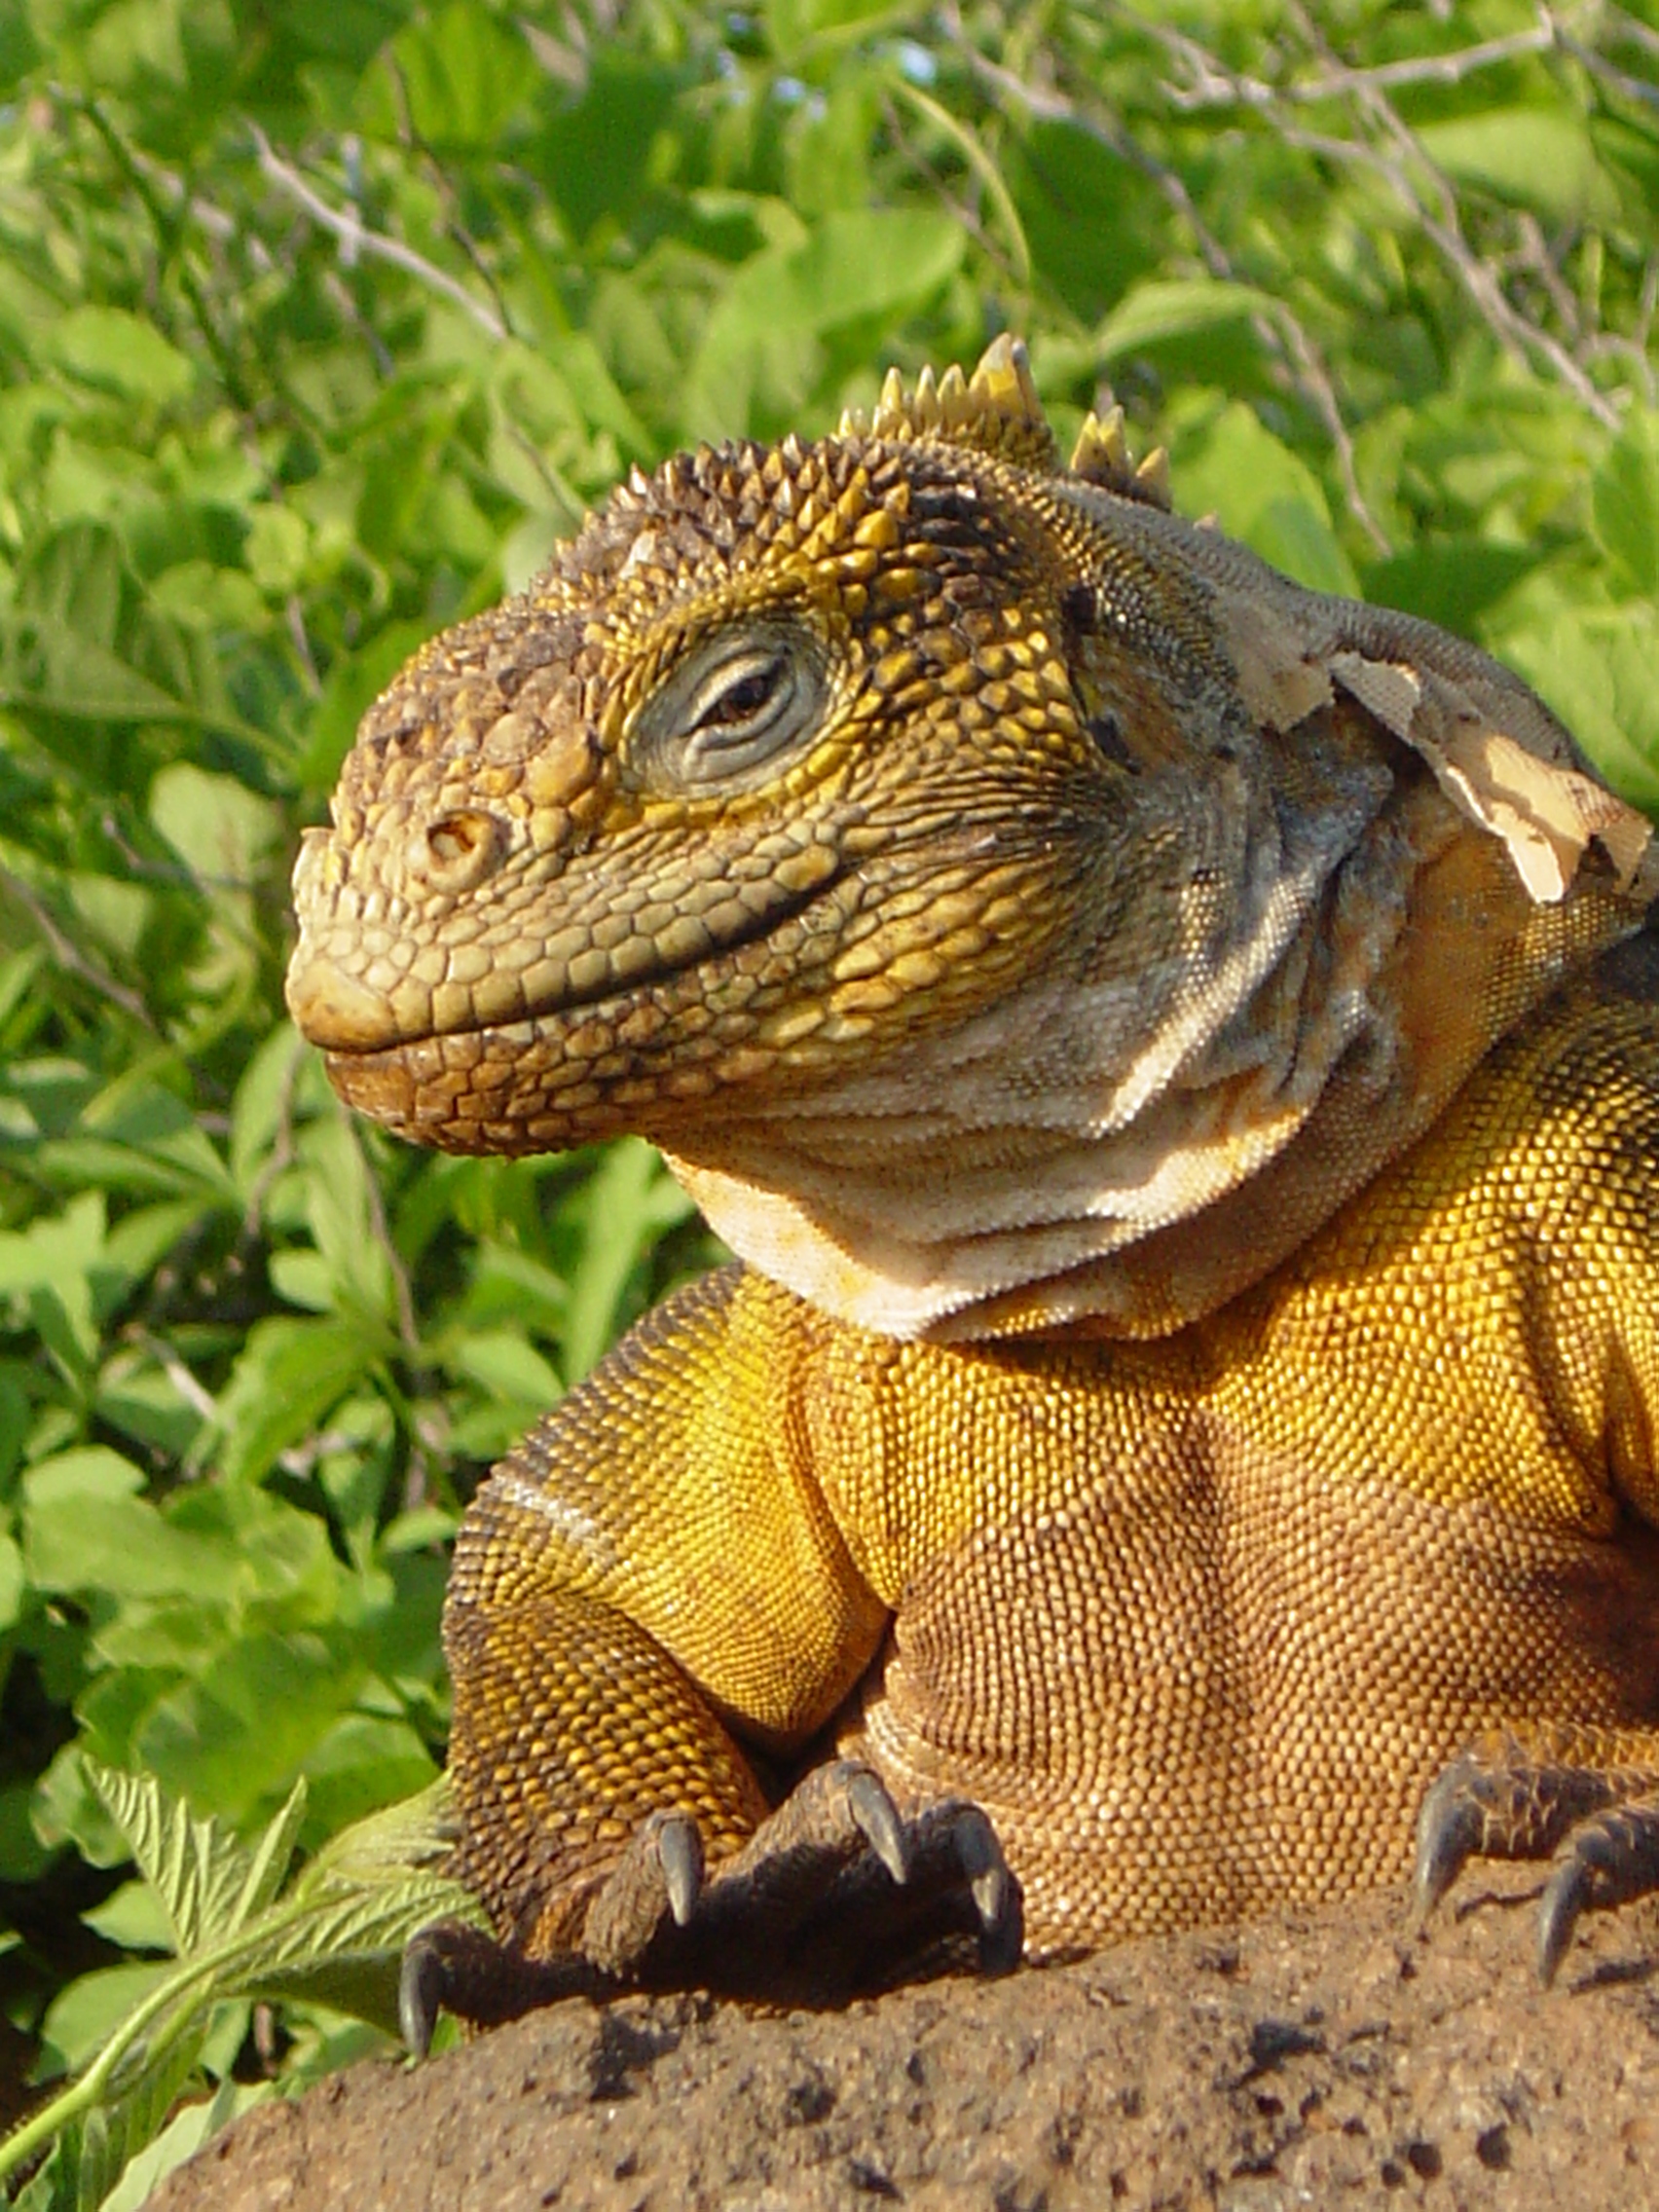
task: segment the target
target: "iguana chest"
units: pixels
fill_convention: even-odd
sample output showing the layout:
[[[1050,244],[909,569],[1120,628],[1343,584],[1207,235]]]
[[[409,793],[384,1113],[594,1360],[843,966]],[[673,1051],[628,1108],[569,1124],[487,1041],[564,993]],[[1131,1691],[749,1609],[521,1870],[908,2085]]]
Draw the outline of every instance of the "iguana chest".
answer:
[[[960,1793],[983,1803],[1023,1859],[1035,1923],[1078,1942],[1261,1906],[1269,1898],[1333,1896],[1400,1872],[1421,1790],[1456,1749],[1485,1728],[1563,1715],[1613,1724],[1659,1714],[1659,1547],[1653,1536],[1652,1435],[1659,1409],[1652,1311],[1655,1021],[1648,1007],[1585,995],[1494,1054],[1436,1131],[1290,1265],[1224,1313],[1161,1345],[1030,1345],[967,1352],[850,1343],[829,1358],[813,1402],[819,1476],[860,1567],[894,1610],[894,1627],[849,1732],[903,1799]]]

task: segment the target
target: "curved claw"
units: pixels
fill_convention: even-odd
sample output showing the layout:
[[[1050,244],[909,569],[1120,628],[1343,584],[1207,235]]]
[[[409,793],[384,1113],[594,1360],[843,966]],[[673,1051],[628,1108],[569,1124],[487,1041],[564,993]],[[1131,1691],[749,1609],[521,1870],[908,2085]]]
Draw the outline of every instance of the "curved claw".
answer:
[[[437,2018],[449,1986],[450,1974],[438,1929],[428,1928],[418,1931],[405,1945],[400,1968],[398,1990],[398,2022],[401,2039],[409,2054],[423,2060],[429,2052]]]
[[[955,1825],[954,1835],[958,1859],[979,1922],[980,1970],[990,1976],[1010,1972],[1018,1963],[1023,1951],[1023,1914],[1020,1889],[1008,1866],[991,1820],[976,1805],[964,1805]]]
[[[887,1788],[871,1769],[860,1767],[851,1776],[847,1784],[847,1801],[855,1824],[896,1885],[904,1886],[909,1874],[909,1854],[903,1825]]]
[[[682,1812],[659,1815],[654,1836],[656,1853],[662,1871],[670,1911],[677,1926],[683,1928],[689,1925],[701,1892],[704,1869],[704,1854],[701,1834],[694,1820]]]
[[[580,1939],[580,1954],[605,1973],[625,1980],[635,1975],[665,1924],[684,1930],[695,1918],[703,1896],[704,1845],[695,1819],[682,1810],[658,1809],[640,1824],[591,1899]]]
[[[1467,1862],[1480,1849],[1484,1831],[1484,1813],[1473,1791],[1478,1770],[1467,1757],[1456,1760],[1440,1774],[1423,1798],[1418,1819],[1412,1890],[1413,1921],[1420,1926],[1444,1897]]]
[[[1583,1857],[1574,1852],[1561,1858],[1546,1886],[1540,1905],[1537,1934],[1536,1972],[1541,1986],[1550,1987],[1572,1937],[1578,1920],[1589,1902],[1593,1869]]]

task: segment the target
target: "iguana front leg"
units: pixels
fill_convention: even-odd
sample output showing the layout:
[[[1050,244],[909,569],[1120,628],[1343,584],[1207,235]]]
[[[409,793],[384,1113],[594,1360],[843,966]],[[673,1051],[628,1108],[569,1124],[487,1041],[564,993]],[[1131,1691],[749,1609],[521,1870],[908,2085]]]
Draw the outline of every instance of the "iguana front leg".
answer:
[[[405,2029],[423,2043],[438,2005],[494,2021],[569,1991],[631,1984],[790,1990],[826,1972],[844,1985],[875,1954],[964,1928],[981,1931],[988,1964],[1018,1957],[1018,1898],[985,1816],[955,1803],[901,1811],[863,1762],[831,1759],[809,1770],[774,1810],[756,1760],[783,1770],[826,1723],[878,1651],[889,1614],[861,1577],[811,1473],[792,1352],[741,1299],[733,1271],[697,1285],[659,1310],[494,1474],[475,1501],[458,1545],[444,1627],[456,1699],[449,1765],[463,1825],[456,1870],[479,1892],[500,1942],[454,1929],[418,1937],[405,1972]]]

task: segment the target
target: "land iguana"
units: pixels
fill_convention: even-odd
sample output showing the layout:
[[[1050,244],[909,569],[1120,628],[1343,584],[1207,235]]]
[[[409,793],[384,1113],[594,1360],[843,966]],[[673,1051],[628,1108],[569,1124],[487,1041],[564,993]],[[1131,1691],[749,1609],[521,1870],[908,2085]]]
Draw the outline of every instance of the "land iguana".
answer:
[[[542,1153],[631,1130],[653,1139],[741,1262],[668,1299],[492,1473],[461,1529],[446,1612],[460,1867],[498,1935],[433,1930],[407,1962],[406,2019],[419,2044],[439,2003],[487,2021],[564,1989],[701,1982],[768,1989],[811,1958],[876,1971],[913,1945],[977,1930],[988,1966],[1359,1890],[1407,1871],[1426,1908],[1473,1853],[1554,1857],[1539,1937],[1547,1976],[1578,1915],[1659,1883],[1659,938],[1643,933],[1659,854],[1533,694],[1484,654],[1423,621],[1300,589],[1219,533],[1168,513],[1161,456],[1132,469],[1114,413],[1061,465],[1020,346],[1000,339],[971,377],[924,374],[820,441],[705,446],[619,488],[527,591],[433,640],[366,716],[332,806],[299,858],[290,1007],[344,1099],[413,1140],[465,1153]]]

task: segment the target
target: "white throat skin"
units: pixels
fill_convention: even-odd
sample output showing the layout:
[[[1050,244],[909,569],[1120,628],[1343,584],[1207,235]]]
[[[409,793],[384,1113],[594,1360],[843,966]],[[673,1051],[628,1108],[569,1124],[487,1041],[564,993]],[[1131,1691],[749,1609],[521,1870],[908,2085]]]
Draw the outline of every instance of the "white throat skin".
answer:
[[[1206,1207],[1277,1156],[1303,1128],[1336,1068],[1379,1023],[1367,993],[1406,918],[1397,831],[1375,823],[1389,778],[1357,776],[1347,804],[1288,820],[1269,802],[1253,806],[1232,778],[1205,836],[1193,785],[1185,784],[1182,849],[1205,856],[1178,881],[1147,886],[1129,922],[961,1026],[901,1043],[890,1066],[804,1088],[800,1096],[746,1117],[739,1094],[707,1142],[675,1145],[670,1163],[717,1231],[752,1266],[839,1318],[892,1337],[974,1336],[974,1309],[1028,1292],[1041,1318],[1043,1286],[1138,1244]],[[1346,951],[1328,941],[1346,904],[1365,926],[1340,929]],[[1386,1053],[1372,1052],[1368,1080],[1386,1081]]]

